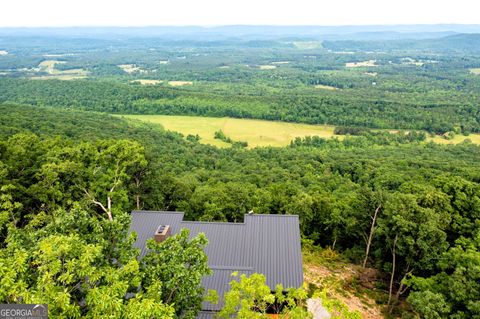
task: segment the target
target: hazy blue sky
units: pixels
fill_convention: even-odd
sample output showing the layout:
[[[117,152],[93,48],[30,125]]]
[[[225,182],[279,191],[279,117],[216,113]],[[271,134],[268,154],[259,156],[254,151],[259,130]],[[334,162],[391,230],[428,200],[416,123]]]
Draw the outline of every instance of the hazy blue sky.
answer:
[[[325,0],[266,0],[168,0],[136,0],[132,1],[116,0],[0,0],[1,15],[0,26],[135,26],[158,25],[217,25],[240,24],[290,25],[396,24],[422,24],[445,23],[480,24],[480,1],[476,0]]]

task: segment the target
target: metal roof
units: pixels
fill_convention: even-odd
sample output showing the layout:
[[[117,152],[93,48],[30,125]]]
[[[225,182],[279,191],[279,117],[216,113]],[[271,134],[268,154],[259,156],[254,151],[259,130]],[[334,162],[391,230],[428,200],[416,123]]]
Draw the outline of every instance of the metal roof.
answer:
[[[215,312],[207,311],[200,311],[197,316],[196,319],[211,319],[215,318]]]
[[[189,229],[191,238],[201,232],[207,236],[209,243],[205,249],[210,267],[213,271],[213,276],[203,277],[202,284],[205,290],[212,289],[216,290],[221,301],[231,282],[234,278],[230,275],[236,270],[240,274],[262,273],[266,276],[268,285],[273,291],[277,284],[282,284],[285,289],[290,287],[299,288],[303,282],[303,277],[299,222],[297,215],[245,215],[244,223],[200,222],[183,221],[184,214],[179,212],[133,211],[130,230],[137,233],[137,239],[135,246],[141,250],[141,258],[146,254],[145,245],[146,240],[152,238],[159,225],[170,225],[173,234],[177,233],[183,228]],[[202,310],[208,310],[200,315],[210,315],[210,311],[219,310],[223,305],[214,305],[207,303],[202,303]]]
[[[184,214],[180,212],[171,212],[149,211],[150,212],[142,211],[133,211],[131,220],[130,231],[133,231],[137,233],[137,239],[134,245],[135,247],[140,249],[140,257],[143,257],[146,253],[146,241],[153,238],[155,232],[160,225],[170,225],[172,234],[178,233],[181,230],[180,225],[183,219]]]

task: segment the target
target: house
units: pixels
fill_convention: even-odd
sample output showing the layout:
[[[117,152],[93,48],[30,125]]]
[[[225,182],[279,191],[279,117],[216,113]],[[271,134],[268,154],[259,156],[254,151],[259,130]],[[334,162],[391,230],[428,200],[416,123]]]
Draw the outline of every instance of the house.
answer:
[[[213,275],[203,278],[202,284],[205,290],[212,289],[216,290],[222,301],[224,293],[228,290],[232,272],[249,275],[253,273],[263,273],[266,277],[268,286],[274,291],[277,284],[282,284],[284,288],[297,288],[303,285],[303,277],[299,222],[298,215],[279,215],[253,214],[245,215],[243,223],[207,222],[183,221],[184,214],[180,212],[138,211],[133,211],[130,230],[138,234],[135,246],[141,250],[141,258],[146,254],[146,240],[153,238],[157,232],[157,240],[163,240],[166,236],[176,234],[183,228],[189,229],[192,237],[201,232],[207,236],[209,243],[205,249],[210,267],[213,271]],[[203,319],[213,318],[215,312],[222,308],[222,304],[215,305],[204,302],[198,318]]]

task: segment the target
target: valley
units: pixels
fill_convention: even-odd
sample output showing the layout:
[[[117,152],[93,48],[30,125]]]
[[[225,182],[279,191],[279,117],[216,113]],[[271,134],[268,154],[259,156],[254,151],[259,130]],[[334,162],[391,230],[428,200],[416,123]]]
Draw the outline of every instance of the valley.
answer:
[[[480,217],[480,27],[458,25],[418,26],[272,26],[97,28],[0,28],[0,303],[45,303],[54,318],[200,318],[212,317],[204,301],[214,304],[216,295],[205,292],[205,279],[219,290],[215,312],[228,319],[245,304],[245,319],[270,315],[307,319],[307,301],[321,303],[334,318],[468,319],[479,317]],[[290,283],[273,294],[279,281]],[[230,286],[232,294],[222,294]]]

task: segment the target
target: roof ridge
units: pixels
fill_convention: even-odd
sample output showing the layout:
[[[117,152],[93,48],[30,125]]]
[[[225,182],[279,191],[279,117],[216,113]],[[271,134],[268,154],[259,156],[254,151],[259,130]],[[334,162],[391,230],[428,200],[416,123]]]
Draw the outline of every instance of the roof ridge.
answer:
[[[227,222],[209,221],[187,221],[183,220],[179,223],[184,224],[216,224],[225,225],[240,226],[244,226],[246,225],[245,222]]]
[[[299,216],[300,215],[290,214],[245,214],[245,216],[256,217],[290,217],[294,217],[298,218]]]
[[[168,214],[172,214],[185,215],[185,213],[184,212],[174,211],[163,211],[145,210],[132,210],[131,213],[155,213]]]

